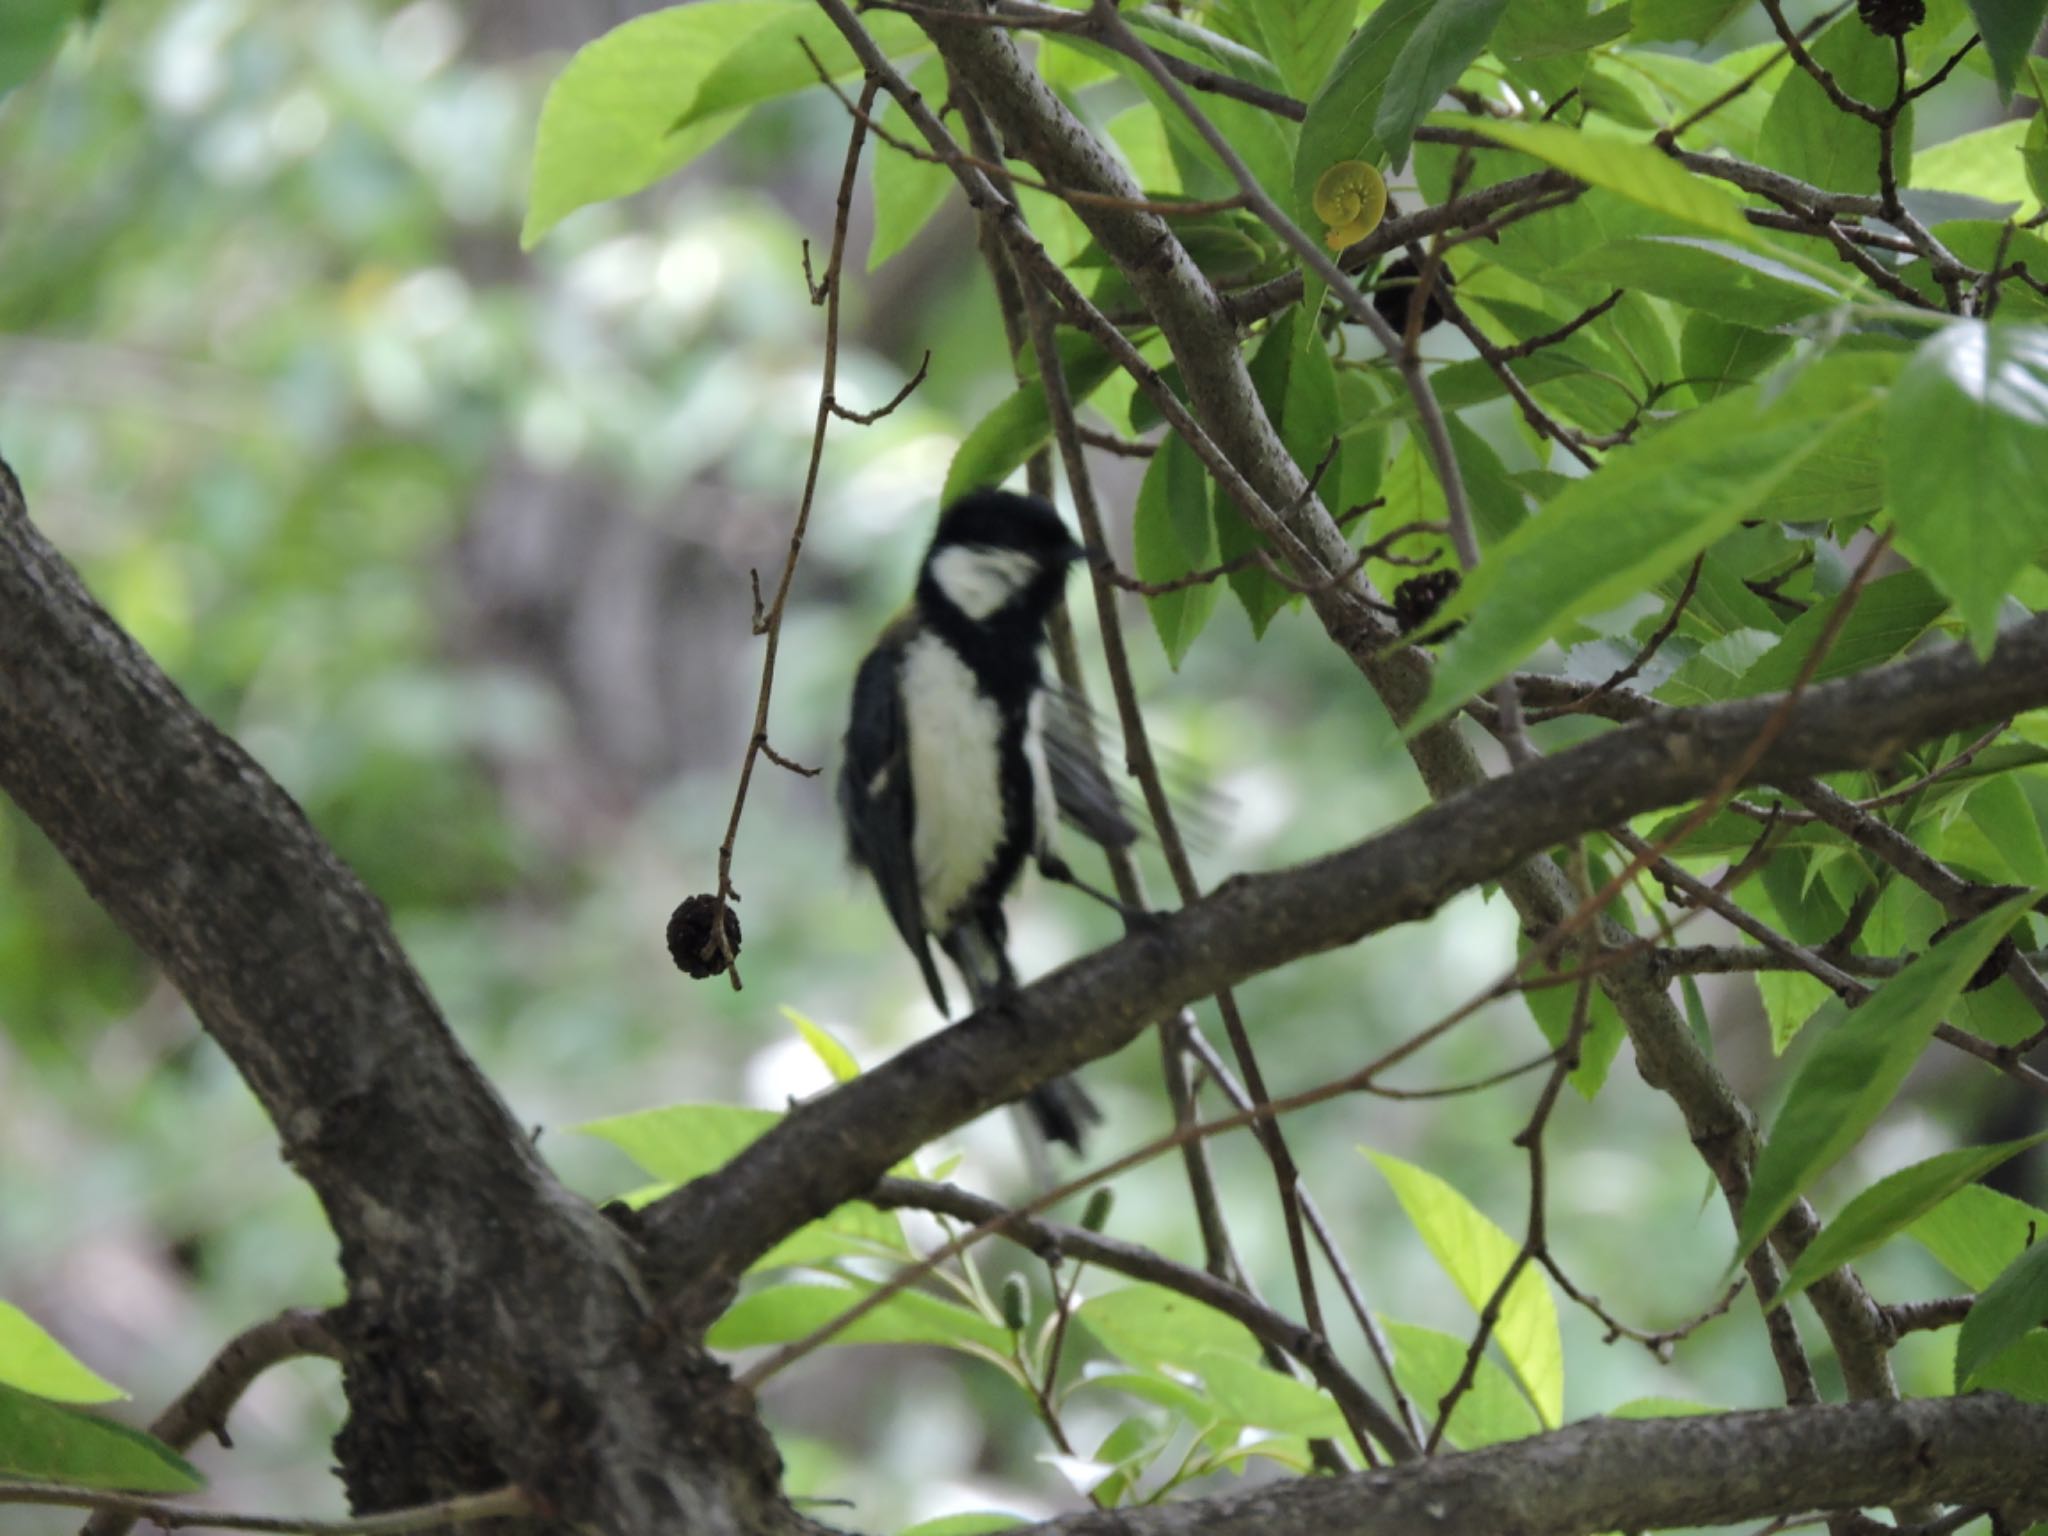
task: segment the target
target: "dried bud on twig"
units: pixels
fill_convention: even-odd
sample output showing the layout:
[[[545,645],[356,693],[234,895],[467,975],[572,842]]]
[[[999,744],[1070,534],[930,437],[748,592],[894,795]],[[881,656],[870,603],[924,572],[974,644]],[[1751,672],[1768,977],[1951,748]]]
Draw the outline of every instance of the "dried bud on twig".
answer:
[[[713,922],[722,905],[714,895],[698,894],[687,898],[674,909],[666,930],[667,947],[676,966],[694,979],[706,979],[727,970],[728,952],[736,958],[741,946],[741,924],[729,904],[723,907],[725,944],[722,948],[714,936]]]

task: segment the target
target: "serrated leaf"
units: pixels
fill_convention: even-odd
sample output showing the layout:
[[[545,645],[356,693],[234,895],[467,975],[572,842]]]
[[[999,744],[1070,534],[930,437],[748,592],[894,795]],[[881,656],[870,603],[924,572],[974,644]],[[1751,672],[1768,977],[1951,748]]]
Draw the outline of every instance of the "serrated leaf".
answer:
[[[125,1398],[128,1394],[94,1372],[18,1308],[0,1300],[0,1383],[21,1389],[39,1397],[65,1403],[95,1403]]]
[[[1747,1256],[1811,1182],[1849,1150],[1890,1103],[1949,1007],[1990,952],[2039,893],[2030,891],[1992,909],[1920,956],[1887,981],[1820,1040],[1796,1072],[1756,1166],[1737,1236],[1736,1262]]]
[[[942,504],[948,504],[972,489],[998,486],[1049,440],[1052,428],[1043,383],[1031,378],[991,410],[971,429],[951,460],[942,491]],[[1056,341],[1069,394],[1077,407],[1116,370],[1114,361],[1093,339],[1073,330],[1061,330]]]
[[[1969,1290],[1982,1292],[2033,1242],[2048,1236],[2048,1212],[1980,1184],[1963,1187],[1910,1226],[1908,1234],[1921,1244]]]
[[[1481,1357],[1471,1386],[1455,1407],[1446,1433],[1450,1443],[1466,1450],[1536,1435],[1545,1426],[1503,1370],[1492,1359]],[[1396,1375],[1406,1393],[1425,1411],[1433,1414],[1460,1374],[1469,1342],[1439,1331],[1389,1320],[1382,1322],[1396,1353]]]
[[[1732,324],[1707,311],[1697,310],[1687,316],[1681,336],[1681,368],[1698,401],[1703,404],[1761,376],[1792,347],[1794,338],[1740,324]]]
[[[845,1313],[871,1293],[874,1286],[794,1283],[767,1286],[742,1297],[712,1325],[705,1339],[715,1349],[735,1349],[787,1343],[806,1336]],[[1007,1330],[965,1307],[921,1291],[899,1291],[831,1337],[833,1346],[865,1343],[934,1344],[1005,1359],[1011,1346]]]
[[[1293,176],[1296,217],[1312,229],[1311,193],[1318,179],[1333,165],[1353,159],[1380,166],[1388,159],[1387,147],[1378,139],[1376,129],[1392,71],[1408,43],[1433,8],[1434,0],[1384,0],[1350,39],[1307,108],[1296,151]]]
[[[1957,1344],[1955,1364],[1955,1390],[1967,1391],[1986,1367],[2048,1318],[2048,1240],[2026,1249],[1992,1284],[1980,1293],[1962,1325]]]
[[[1896,525],[1900,549],[1919,564],[1955,605],[1979,654],[1989,654],[2002,600],[2018,574],[2048,547],[2048,504],[2038,492],[2048,477],[2048,327],[1999,325],[1958,319],[1919,346],[1893,388],[1888,413],[1887,505]]]
[[[1893,659],[1920,638],[1946,609],[1947,602],[1919,570],[1909,570],[1879,579],[1863,589],[1825,656],[1811,674],[1810,681],[1817,682],[1849,674]],[[1842,599],[1839,595],[1825,603],[1815,604],[1789,626],[1780,641],[1743,675],[1739,691],[1745,695],[1789,689],[1804,668],[1813,649],[1834,619]]]
[[[1430,1250],[1475,1310],[1484,1308],[1521,1248],[1447,1182],[1426,1170],[1385,1153],[1362,1149],[1388,1179],[1405,1211]],[[1539,1266],[1526,1264],[1503,1299],[1493,1338],[1548,1428],[1562,1422],[1563,1358],[1555,1306]]]
[[[580,48],[549,88],[539,119],[521,246],[529,248],[566,215],[588,204],[630,195],[669,175],[717,141],[740,119],[737,112],[700,122],[684,133],[671,132],[672,124],[716,65],[755,31],[790,10],[786,0],[701,0],[635,17]]]
[[[1719,184],[1689,173],[1647,145],[1573,130],[1554,124],[1475,118],[1461,119],[1459,125],[1554,166],[1593,186],[1601,187],[1646,208],[1686,222],[1739,243],[1749,243],[1753,236],[1734,196]]]
[[[1561,282],[1585,282],[1649,293],[1743,326],[1768,327],[1787,325],[1841,304],[1842,294],[1773,257],[1727,242],[1694,237],[1649,235],[1613,240],[1587,250],[1556,274]]]
[[[1267,52],[1291,91],[1305,97],[1317,88],[1350,33],[1356,11],[1354,0],[1252,0],[1252,11]]]
[[[1507,0],[1434,0],[1427,14],[1419,18],[1396,55],[1383,86],[1373,119],[1373,138],[1396,167],[1404,164],[1416,126],[1484,49]]]
[[[1771,1304],[1782,1304],[1817,1279],[1871,1251],[1927,1214],[1959,1189],[1976,1182],[1995,1167],[2048,1138],[2048,1131],[2028,1138],[1985,1147],[1958,1149],[1931,1157],[1885,1177],[1857,1195],[1800,1255]]]
[[[93,1488],[148,1493],[184,1493],[203,1487],[205,1479],[173,1449],[148,1434],[0,1385],[0,1475]]]
[[[1758,154],[1773,168],[1832,191],[1876,194],[1879,190],[1880,131],[1876,125],[1838,110],[1820,84],[1803,69],[1794,69],[1781,84],[1764,119]],[[1809,45],[1811,54],[1846,94],[1876,108],[1888,106],[1897,87],[1897,69],[1891,41],[1877,36],[1855,16],[1843,16]],[[1894,140],[1894,162],[1900,184],[1909,180],[1912,138],[1911,105],[1903,110]]]
[[[1149,583],[1166,583],[1219,563],[1210,504],[1211,484],[1192,450],[1174,433],[1161,440],[1141,484],[1133,519],[1133,553],[1139,579]],[[1209,581],[1147,598],[1147,608],[1171,665],[1177,667],[1213,612],[1219,596],[1219,582]]]
[[[1793,407],[1785,395],[1765,406],[1750,391],[1705,405],[1574,483],[1487,555],[1444,612],[1446,620],[1465,619],[1465,626],[1446,647],[1426,702],[1405,728],[1410,736],[1450,714],[1576,620],[1615,607],[1681,566],[1757,510],[1793,468],[1878,403],[1861,357],[1816,362],[1800,381],[1829,398],[1820,406]],[[1833,390],[1835,383],[1861,384],[1865,397],[1843,401]]]
[[[1149,1368],[1168,1364],[1193,1371],[1204,1354],[1224,1354],[1247,1360],[1259,1359],[1258,1342],[1242,1324],[1181,1294],[1146,1283],[1125,1286],[1085,1299],[1074,1315],[1108,1350],[1130,1364]]]
[[[1249,373],[1262,404],[1303,475],[1312,474],[1337,435],[1339,425],[1336,375],[1322,345],[1297,346],[1296,311],[1291,309],[1273,324],[1251,360]],[[1260,566],[1252,565],[1228,577],[1233,592],[1245,610],[1255,637],[1262,636],[1271,619],[1292,594]],[[1212,496],[1218,559],[1229,561],[1265,545],[1227,496]],[[1332,464],[1323,486],[1325,500],[1342,481],[1342,464]]]
[[[851,44],[832,22],[809,4],[790,5],[714,62],[688,104],[671,123],[671,131],[685,131],[696,124],[821,84],[813,56],[835,80],[858,72],[860,66]],[[930,47],[929,40],[915,20],[906,15],[878,12],[863,16],[862,25],[878,48],[894,59]]]
[[[1967,0],[1986,51],[1992,62],[2002,99],[2009,99],[2013,92],[2021,64],[2032,51],[2048,12],[2048,0]]]

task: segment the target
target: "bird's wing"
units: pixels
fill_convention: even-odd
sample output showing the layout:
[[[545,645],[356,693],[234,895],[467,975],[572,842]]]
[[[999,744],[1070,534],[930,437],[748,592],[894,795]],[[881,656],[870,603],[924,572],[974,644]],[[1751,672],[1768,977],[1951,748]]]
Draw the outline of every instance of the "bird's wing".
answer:
[[[838,789],[851,860],[873,876],[890,916],[918,962],[935,1005],[943,1015],[951,1011],[929,946],[912,843],[915,812],[898,678],[907,633],[899,627],[887,633],[867,657],[856,675],[852,713]]]
[[[1097,843],[1114,848],[1128,846],[1141,835],[1143,809],[1131,787],[1113,780],[1103,765],[1105,757],[1121,755],[1121,740],[1114,721],[1073,692],[1054,685],[1047,690],[1043,734],[1047,765],[1062,818]],[[1227,817],[1228,801],[1209,787],[1193,761],[1155,746],[1154,755],[1166,779],[1166,790],[1185,840],[1197,847],[1211,845]]]

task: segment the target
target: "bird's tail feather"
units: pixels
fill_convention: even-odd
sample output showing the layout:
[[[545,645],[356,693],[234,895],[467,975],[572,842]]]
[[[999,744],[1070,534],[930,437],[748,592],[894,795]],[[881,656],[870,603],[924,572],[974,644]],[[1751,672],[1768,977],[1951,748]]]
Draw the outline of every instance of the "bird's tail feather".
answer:
[[[1015,991],[1017,983],[1006,954],[1006,935],[999,910],[988,921],[963,923],[946,935],[941,944],[962,973],[973,1007],[980,1008]],[[1103,1115],[1075,1078],[1063,1076],[1035,1086],[1024,1098],[1036,1126],[1047,1140],[1065,1145],[1078,1154],[1083,1148],[1083,1126],[1101,1121]]]

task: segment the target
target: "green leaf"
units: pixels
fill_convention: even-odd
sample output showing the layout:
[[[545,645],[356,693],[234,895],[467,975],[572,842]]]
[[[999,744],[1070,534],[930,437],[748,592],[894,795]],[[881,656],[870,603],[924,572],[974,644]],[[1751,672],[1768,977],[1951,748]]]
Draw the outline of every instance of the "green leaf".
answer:
[[[1918,563],[1956,606],[1980,655],[1989,653],[2002,600],[2020,571],[2048,548],[2048,503],[2039,492],[2048,479],[2048,327],[1954,320],[1918,347],[1893,388],[1889,408],[1888,502],[1902,551]]]
[[[838,1083],[845,1083],[860,1075],[860,1067],[849,1049],[827,1030],[792,1008],[785,1005],[779,1011],[794,1025],[805,1042]]]
[[[1319,1388],[1233,1353],[1209,1353],[1198,1358],[1196,1365],[1216,1406],[1228,1417],[1242,1424],[1311,1437],[1340,1437],[1347,1432],[1346,1421],[1333,1399]]]
[[[995,1511],[972,1511],[947,1515],[916,1523],[901,1530],[896,1536],[985,1536],[1030,1523],[1025,1516]]]
[[[1721,1412],[1717,1408],[1685,1400],[1654,1396],[1649,1396],[1630,1400],[1607,1411],[1606,1418],[1634,1420],[1709,1414]]]
[[[2033,807],[2019,783],[2009,776],[1988,778],[1970,792],[1964,806],[1971,821],[1984,836],[1991,851],[2018,882],[2033,885],[2048,885],[2048,846],[2044,846],[2041,828]]]
[[[1406,728],[1410,736],[1450,714],[1576,620],[1613,608],[1675,570],[1765,504],[1775,486],[1799,463],[1878,402],[1859,357],[1814,363],[1800,382],[1827,400],[1800,405],[1788,393],[1764,405],[1753,391],[1717,399],[1606,462],[1599,473],[1576,481],[1487,555],[1447,607],[1443,617],[1467,622],[1443,653],[1428,699]],[[1867,391],[1861,400],[1837,398],[1832,386],[1860,384]]]
[[[1211,485],[1197,458],[1177,433],[1162,439],[1141,484],[1134,513],[1133,530],[1134,557],[1138,579],[1150,583],[1167,582],[1220,563],[1210,505]],[[1171,665],[1177,667],[1213,612],[1218,599],[1218,582],[1209,581],[1146,599],[1148,610]]]
[[[1785,326],[1841,304],[1841,293],[1767,255],[1725,242],[1694,237],[1652,235],[1621,238],[1590,248],[1556,273],[1560,282],[1583,282],[1646,292],[1746,327]]]
[[[737,1106],[702,1104],[669,1106],[591,1121],[573,1128],[577,1133],[594,1136],[617,1147],[664,1186],[645,1192],[646,1199],[723,1166],[782,1118],[778,1112]],[[845,1254],[906,1253],[910,1250],[898,1216],[858,1201],[847,1203],[790,1235],[756,1263],[757,1270],[816,1263]]]
[[[1682,41],[1703,42],[1735,15],[1748,7],[1750,0],[1633,0],[1631,37],[1640,41]]]
[[[1356,9],[1355,0],[1253,0],[1252,12],[1268,54],[1292,93],[1305,97],[1319,86],[1351,31]]]
[[[1911,1226],[1908,1234],[1921,1244],[1969,1290],[1982,1292],[2039,1237],[2048,1236],[2048,1212],[1980,1184],[1963,1187]]]
[[[1455,1407],[1446,1434],[1452,1444],[1467,1450],[1535,1435],[1545,1426],[1499,1365],[1482,1356],[1471,1385]],[[1383,1325],[1395,1350],[1396,1375],[1406,1393],[1428,1412],[1435,1411],[1460,1375],[1469,1343],[1440,1331],[1383,1319]]]
[[[684,132],[696,124],[821,84],[818,73],[804,50],[806,44],[833,79],[857,73],[860,66],[851,44],[830,20],[808,4],[795,4],[752,33],[713,63],[686,108],[670,123],[671,132]],[[862,25],[879,48],[892,58],[929,48],[929,40],[911,16],[875,11],[862,17]]]
[[[1108,1350],[1131,1365],[1150,1368],[1166,1365],[1196,1370],[1205,1356],[1226,1355],[1249,1361],[1259,1359],[1258,1342],[1242,1324],[1183,1295],[1148,1283],[1125,1286],[1085,1299],[1074,1315]]]
[[[1702,309],[1687,315],[1681,337],[1681,368],[1697,399],[1702,404],[1760,377],[1792,346],[1792,337],[1752,328],[1746,324],[1731,324]]]
[[[1591,1101],[1603,1085],[1626,1032],[1619,1014],[1605,992],[1595,985],[1590,992],[1588,1029],[1580,1044],[1580,1060],[1568,1079],[1583,1097]],[[1541,1032],[1553,1048],[1561,1046],[1569,1033],[1576,1001],[1575,984],[1525,988],[1522,995]],[[1544,969],[1554,976],[1560,968],[1554,964]],[[1526,941],[1518,946],[1526,953]]]
[[[2002,204],[2023,205],[2033,196],[2021,152],[2029,126],[2024,120],[2012,120],[1968,133],[1928,148],[1916,156],[1910,187],[1955,192]]]
[[[2037,1330],[2023,1335],[2001,1353],[1977,1368],[1974,1378],[1978,1390],[2002,1392],[2021,1401],[2048,1402],[2048,1331]],[[2024,1536],[2048,1536],[2038,1524],[2029,1528]]]
[[[1581,53],[1626,34],[1632,16],[1628,5],[1613,5],[1597,13],[1588,14],[1588,0],[1524,0],[1518,4],[1504,8],[1490,41],[1493,52],[1505,60],[1523,62]]]
[[[39,72],[58,49],[71,23],[81,15],[80,0],[10,0],[0,11],[0,98]]]
[[[1474,1309],[1483,1309],[1521,1248],[1449,1184],[1430,1172],[1391,1155],[1365,1150],[1388,1179],[1404,1209],[1433,1254]],[[1539,1267],[1531,1263],[1523,1268],[1503,1300],[1493,1338],[1548,1428],[1557,1426],[1562,1416],[1563,1358],[1555,1306]]]
[[[946,505],[972,489],[997,486],[1031,457],[1051,436],[1051,422],[1043,384],[1035,379],[1023,384],[982,418],[963,440],[947,471],[941,502]],[[1072,401],[1078,406],[1116,370],[1114,360],[1091,338],[1077,331],[1063,330],[1056,337],[1063,373]]]
[[[1891,1101],[1949,1007],[1990,952],[2039,893],[2030,891],[1992,909],[1920,956],[1885,983],[1822,1038],[1798,1068],[1758,1161],[1738,1232],[1735,1261],[1745,1258],[1809,1184],[1853,1146]]]
[[[1318,227],[1311,209],[1311,194],[1318,178],[1332,165],[1352,159],[1385,165],[1389,151],[1376,135],[1392,70],[1413,36],[1434,7],[1434,0],[1384,0],[1350,39],[1314,97],[1309,101],[1296,152],[1293,181],[1297,216],[1311,232]]]
[[[2021,64],[2031,52],[2048,12],[2048,0],[1969,0],[1969,6],[1995,71],[2002,99],[2009,99],[2013,92]]]
[[[874,1286],[794,1283],[768,1286],[744,1296],[713,1324],[705,1339],[715,1349],[735,1349],[786,1343],[803,1338],[849,1310],[874,1290]],[[1005,1329],[976,1312],[926,1292],[899,1291],[831,1337],[834,1346],[866,1343],[933,1344],[1008,1359],[1011,1338]]]
[[[2048,1319],[2048,1239],[2030,1246],[1978,1297],[1962,1325],[1957,1344],[1955,1364],[1955,1390],[1960,1393],[1972,1387],[1983,1368]]]
[[[1875,194],[1879,191],[1880,132],[1876,125],[1838,110],[1817,81],[1803,69],[1793,69],[1780,86],[1765,118],[1758,152],[1764,164],[1832,191]],[[1874,35],[1856,16],[1844,16],[1829,27],[1809,47],[1814,60],[1833,75],[1843,92],[1874,107],[1888,106],[1897,86],[1897,67],[1891,41]],[[1895,139],[1895,164],[1900,184],[1908,182],[1912,139],[1911,106],[1902,113]]]
[[[951,171],[944,165],[917,158],[876,139],[872,140],[870,186],[874,216],[866,270],[872,272],[906,248],[932,219],[957,184]],[[912,144],[920,141],[894,97],[885,93],[876,116],[878,127]],[[910,75],[910,84],[930,101],[944,96],[946,74],[943,59],[928,60]]]
[[[634,193],[670,174],[716,142],[740,119],[737,112],[706,120],[681,133],[671,132],[672,124],[716,65],[755,31],[790,10],[785,0],[700,0],[631,19],[579,49],[551,86],[541,110],[521,244],[528,249],[563,218],[585,205]]]
[[[1882,1178],[1854,1198],[1821,1232],[1794,1263],[1772,1305],[1789,1299],[1812,1282],[1872,1250],[1929,1213],[1958,1190],[1972,1184],[2003,1162],[2048,1138],[2048,1131],[2027,1138],[1986,1147],[1956,1149],[1927,1159]]]
[[[1559,168],[1593,186],[1604,188],[1641,206],[1684,221],[1742,244],[1754,238],[1735,197],[1720,184],[1691,174],[1648,145],[1582,132],[1552,124],[1477,118],[1459,118],[1459,125]]]
[[[61,1403],[93,1403],[125,1398],[127,1394],[92,1371],[17,1307],[0,1300],[0,1382]]]
[[[1895,658],[1929,629],[1948,604],[1919,570],[1907,570],[1875,581],[1861,592],[1829,650],[1811,676],[1815,683],[1851,673]],[[1839,595],[1825,603],[1815,604],[1789,626],[1781,640],[1743,675],[1739,690],[1744,695],[1789,689],[1843,601]]]
[[[1435,0],[1401,45],[1385,80],[1373,119],[1373,138],[1396,167],[1405,162],[1416,126],[1484,49],[1507,0]]]
[[[0,1385],[0,1475],[94,1488],[151,1493],[184,1493],[205,1485],[199,1473],[170,1447],[139,1431]]]
[[[1296,344],[1296,310],[1290,309],[1272,325],[1251,361],[1250,374],[1261,401],[1303,474],[1312,474],[1337,435],[1339,425],[1336,375],[1321,342],[1306,346]],[[1260,566],[1253,565],[1228,577],[1231,588],[1246,612],[1255,637],[1262,636],[1269,621],[1293,594]],[[1226,495],[1212,497],[1218,558],[1227,562],[1266,544]],[[1341,464],[1332,464],[1321,487],[1327,502],[1342,482]]]

